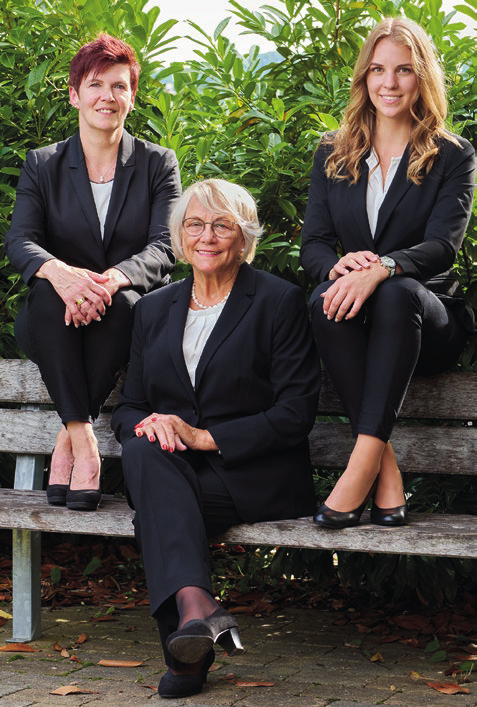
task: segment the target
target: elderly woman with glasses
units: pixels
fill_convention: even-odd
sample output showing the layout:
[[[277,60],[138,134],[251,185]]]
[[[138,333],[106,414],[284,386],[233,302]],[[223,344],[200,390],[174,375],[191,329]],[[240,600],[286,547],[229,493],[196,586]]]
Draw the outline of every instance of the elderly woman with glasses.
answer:
[[[309,325],[304,295],[296,286],[250,266],[260,232],[254,199],[241,187],[222,180],[211,179],[191,185],[174,206],[170,223],[173,248],[178,258],[192,265],[191,276],[144,297],[136,307],[129,371],[111,422],[123,450],[123,465],[128,496],[135,510],[135,533],[142,550],[153,616],[157,619],[168,670],[158,686],[161,697],[183,697],[201,692],[214,657],[214,643],[220,643],[229,654],[242,651],[235,619],[217,604],[213,598],[208,559],[208,537],[238,523],[290,518],[310,514],[315,506],[307,436],[314,422],[319,386],[319,366]]]

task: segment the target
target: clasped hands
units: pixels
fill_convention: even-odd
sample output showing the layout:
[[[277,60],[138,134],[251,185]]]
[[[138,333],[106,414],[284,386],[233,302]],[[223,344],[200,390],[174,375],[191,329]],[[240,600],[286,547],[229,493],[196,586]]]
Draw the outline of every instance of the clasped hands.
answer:
[[[188,424],[177,415],[152,413],[135,426],[134,430],[137,437],[145,437],[151,442],[158,441],[164,451],[168,451],[172,453],[175,451],[184,451],[188,449],[206,451],[215,451],[219,450],[210,433],[206,430],[193,427]]]
[[[128,278],[120,271],[115,268],[110,268],[101,274],[84,268],[80,268],[68,265],[57,259],[52,259],[45,262],[37,272],[38,277],[48,279],[65,304],[65,323],[68,327],[72,322],[75,327],[87,325],[92,321],[101,321],[101,317],[106,313],[106,308],[111,305],[112,297],[120,287],[127,286],[131,284]]]
[[[351,319],[358,314],[362,306],[380,283],[388,277],[387,269],[381,265],[379,256],[370,251],[348,252],[334,265],[329,275],[329,279],[334,281],[327,291],[321,294],[323,301],[323,310],[328,319],[334,319],[337,323],[343,319]]]

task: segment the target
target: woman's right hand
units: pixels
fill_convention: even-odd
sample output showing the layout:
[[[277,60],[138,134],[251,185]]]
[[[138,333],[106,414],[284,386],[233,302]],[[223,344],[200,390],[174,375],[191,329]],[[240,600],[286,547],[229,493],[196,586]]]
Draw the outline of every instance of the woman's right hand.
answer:
[[[111,295],[103,285],[108,281],[108,277],[89,270],[68,265],[58,259],[52,259],[45,262],[36,273],[37,277],[48,280],[66,305],[65,318],[65,324],[69,325],[72,321],[76,328],[77,326],[89,324],[93,319],[99,321],[106,311],[106,307],[111,304]]]
[[[360,251],[356,252],[349,252],[342,256],[338,262],[334,265],[329,274],[329,280],[335,280],[347,274],[353,270],[361,271],[364,267],[366,269],[370,267],[370,263],[374,263],[379,261],[379,256],[369,251]]]

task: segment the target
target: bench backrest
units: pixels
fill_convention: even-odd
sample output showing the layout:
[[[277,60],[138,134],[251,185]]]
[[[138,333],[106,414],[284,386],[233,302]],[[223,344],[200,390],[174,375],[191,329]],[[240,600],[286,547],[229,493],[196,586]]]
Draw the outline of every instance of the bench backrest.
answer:
[[[400,421],[393,434],[393,443],[402,471],[424,473],[477,474],[477,375],[470,373],[447,373],[427,378],[416,378],[411,382],[400,416]],[[35,364],[22,359],[2,359],[0,365],[0,452],[6,452],[43,455],[51,453],[60,424],[59,418],[52,408],[51,401]],[[310,437],[313,464],[317,467],[329,469],[343,469],[354,444],[347,424],[339,419],[344,416],[343,408],[327,375],[324,373],[318,413],[319,418]],[[105,409],[94,425],[101,453],[105,457],[120,457],[120,447],[110,431],[110,409],[116,399],[115,391],[106,403]],[[36,410],[26,409],[33,405]]]

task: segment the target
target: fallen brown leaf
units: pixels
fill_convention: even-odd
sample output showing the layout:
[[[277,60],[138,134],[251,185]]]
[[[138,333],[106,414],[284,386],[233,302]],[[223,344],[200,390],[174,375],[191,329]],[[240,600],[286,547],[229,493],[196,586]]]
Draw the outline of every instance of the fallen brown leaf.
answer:
[[[97,617],[93,616],[90,619],[91,622],[114,622],[119,620],[110,615],[107,616],[101,616]]]
[[[425,617],[420,615],[401,615],[392,618],[393,622],[401,628],[420,632],[427,633],[432,631],[432,625],[430,621]]]
[[[233,684],[239,687],[269,687],[277,685],[273,682],[259,681],[254,681],[236,680]]]
[[[65,658],[69,658],[70,656],[70,655],[67,649],[62,649],[60,655]]]
[[[441,693],[450,695],[455,694],[461,693],[466,694],[470,694],[470,690],[457,684],[447,683],[437,683],[427,682],[427,685],[432,688]]]
[[[40,652],[39,649],[33,649],[30,645],[23,643],[11,643],[4,646],[0,646],[0,651],[9,652]]]
[[[459,654],[455,656],[456,659],[460,661],[477,661],[477,654]]]
[[[74,662],[81,663],[81,660],[75,655],[71,655],[69,658],[70,661]]]
[[[64,696],[72,694],[100,694],[100,693],[89,690],[84,689],[79,687],[75,685],[71,685],[65,686],[60,687],[55,690],[48,693],[54,695],[59,695]]]
[[[77,639],[75,643],[75,645],[83,644],[88,638],[86,633],[82,633]]]
[[[56,641],[53,647],[53,650],[59,652],[61,652],[63,649],[63,647],[57,642]]]
[[[416,681],[423,678],[422,677],[417,671],[416,671],[412,671],[409,673],[409,677],[412,681]]]
[[[382,655],[378,652],[370,658],[370,661],[373,662],[384,662]]]
[[[106,660],[101,660],[96,664],[105,667],[123,667],[128,668],[139,667],[145,663],[138,661],[114,660],[108,660],[104,659]]]

